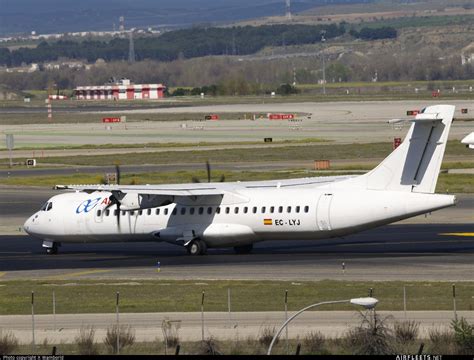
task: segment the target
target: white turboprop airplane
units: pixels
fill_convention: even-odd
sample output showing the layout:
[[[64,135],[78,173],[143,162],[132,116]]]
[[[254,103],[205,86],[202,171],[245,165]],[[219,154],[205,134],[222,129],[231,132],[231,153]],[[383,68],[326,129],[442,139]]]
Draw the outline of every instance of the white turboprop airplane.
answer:
[[[461,140],[461,141],[464,145],[465,143],[467,148],[474,149],[474,131]]]
[[[455,107],[450,105],[435,105],[426,108],[414,118],[405,141],[372,171],[360,176],[325,177],[251,182],[181,184],[177,185],[81,185],[57,186],[56,189],[70,189],[75,191],[54,196],[36,213],[25,222],[24,228],[30,234],[41,239],[48,253],[56,253],[61,243],[123,242],[128,241],[163,241],[184,246],[191,255],[205,254],[207,248],[232,247],[239,253],[250,252],[254,243],[266,240],[319,239],[343,236],[454,205],[456,196],[434,193],[446,145]]]

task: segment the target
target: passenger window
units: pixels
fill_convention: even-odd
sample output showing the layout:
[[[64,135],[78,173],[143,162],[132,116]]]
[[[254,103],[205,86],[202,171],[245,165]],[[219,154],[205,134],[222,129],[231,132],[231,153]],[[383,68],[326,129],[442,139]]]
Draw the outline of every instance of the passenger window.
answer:
[[[227,214],[231,213],[230,212],[230,208],[228,207],[226,207],[225,212]]]
[[[208,214],[212,214],[212,207],[208,207],[207,212]]]
[[[270,209],[270,213],[274,213],[274,208],[275,210],[274,206],[271,206]]]
[[[177,208],[175,207],[172,212],[172,215],[176,215],[177,213]]]
[[[199,215],[202,215],[204,211],[204,208],[203,207],[199,207],[198,211]]]
[[[102,213],[101,210],[97,210],[97,217],[100,217]]]
[[[186,208],[184,207],[182,207],[180,213],[182,214],[180,215],[185,215],[186,213]]]
[[[108,216],[110,215],[110,211],[108,208],[105,212],[105,216],[109,217]]]
[[[218,207],[216,209],[216,214],[220,214],[221,209],[222,208]]]
[[[243,210],[244,214],[247,214],[248,212],[248,207],[244,207]]]
[[[280,213],[284,212],[283,211],[283,207],[281,206],[279,206],[278,211]]]
[[[261,209],[261,213],[265,213],[266,211],[266,207],[262,207]]]
[[[114,211],[114,216],[117,216],[118,215],[118,211],[116,208]]]
[[[168,215],[169,210],[167,209],[169,208],[165,208],[164,211],[164,215]]]
[[[291,206],[288,206],[287,209],[287,213],[291,213]]]
[[[143,214],[143,210],[139,210],[138,213],[139,217],[140,216]]]
[[[300,206],[296,206],[295,210],[297,214],[298,213],[300,212]]]
[[[253,207],[252,211],[254,214],[257,213],[257,207]]]
[[[158,215],[160,214],[160,210],[158,207],[155,212],[157,216]]]
[[[237,214],[239,213],[239,207],[235,207],[234,209],[234,213]]]
[[[150,209],[147,210],[147,215],[151,215],[152,210]]]
[[[309,212],[309,206],[305,206],[304,208],[304,212],[307,213]]]
[[[47,205],[47,210],[45,211],[50,211],[52,208],[52,202],[49,202],[48,207]]]
[[[195,211],[195,209],[196,208],[192,207],[190,209],[190,215],[194,215]]]
[[[130,215],[133,216],[135,212],[133,210],[132,212],[131,210]]]
[[[126,212],[127,211],[122,211],[122,216],[125,216]]]

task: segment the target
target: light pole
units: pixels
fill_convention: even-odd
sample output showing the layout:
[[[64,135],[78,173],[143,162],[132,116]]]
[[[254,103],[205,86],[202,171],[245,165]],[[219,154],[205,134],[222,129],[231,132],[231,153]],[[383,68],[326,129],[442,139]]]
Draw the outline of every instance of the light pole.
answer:
[[[378,302],[378,300],[374,298],[370,297],[363,298],[357,298],[345,300],[329,301],[322,302],[310,305],[302,309],[293,315],[285,321],[274,336],[267,351],[267,355],[271,355],[271,351],[274,344],[285,327],[294,319],[299,315],[305,311],[318,306],[322,305],[344,303],[350,303],[356,305],[362,306],[367,309],[371,309],[375,307]]]
[[[326,95],[326,85],[325,87],[326,82],[325,65],[325,56],[324,58],[325,42],[326,40],[324,35],[326,34],[323,31],[321,36],[322,48],[322,65],[323,83],[323,94]]]

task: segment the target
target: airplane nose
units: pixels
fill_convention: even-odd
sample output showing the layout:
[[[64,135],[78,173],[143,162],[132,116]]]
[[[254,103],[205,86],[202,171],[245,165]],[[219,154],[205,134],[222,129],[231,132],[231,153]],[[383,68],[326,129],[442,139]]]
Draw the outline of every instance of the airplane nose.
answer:
[[[27,219],[23,225],[23,229],[29,234],[30,233],[29,231],[30,227],[31,229],[32,217],[31,217]]]
[[[26,220],[23,226],[24,231],[30,235],[33,235],[34,233],[33,229],[35,224],[35,220],[37,220],[38,216],[39,215],[37,213],[33,215]]]

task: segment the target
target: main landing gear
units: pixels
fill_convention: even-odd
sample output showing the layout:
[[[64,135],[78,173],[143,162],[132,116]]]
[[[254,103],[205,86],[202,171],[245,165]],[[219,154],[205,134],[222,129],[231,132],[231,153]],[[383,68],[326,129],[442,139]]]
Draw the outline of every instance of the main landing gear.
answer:
[[[234,248],[235,253],[240,254],[247,254],[251,252],[253,248],[253,244],[246,244],[248,245],[236,246]]]
[[[207,252],[207,246],[205,242],[201,240],[193,240],[186,247],[189,254],[194,256],[195,255],[205,255]]]
[[[45,241],[43,243],[43,247],[46,248],[46,253],[49,255],[54,255],[58,253],[58,248],[61,244],[57,242]]]

